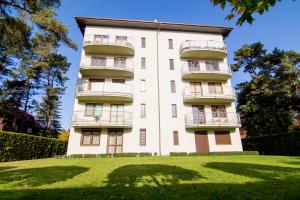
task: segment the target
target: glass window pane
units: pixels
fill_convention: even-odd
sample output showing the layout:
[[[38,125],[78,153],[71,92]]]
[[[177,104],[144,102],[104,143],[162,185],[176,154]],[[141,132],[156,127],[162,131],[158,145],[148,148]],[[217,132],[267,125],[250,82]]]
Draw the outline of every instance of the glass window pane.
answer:
[[[114,133],[110,133],[109,136],[109,143],[110,145],[114,145],[115,143],[115,134]]]
[[[116,153],[122,153],[122,147],[121,146],[117,146],[116,149]]]
[[[120,133],[118,133],[117,138],[117,145],[122,145],[122,132]]]
[[[100,134],[100,132],[98,131],[93,131],[93,137],[92,144],[99,144]]]
[[[177,117],[177,108],[176,104],[172,104],[172,117]]]
[[[94,114],[94,104],[86,104],[85,115],[86,116],[93,116]]]
[[[102,104],[96,104],[95,107],[95,112],[94,116],[101,117],[102,115]]]
[[[84,131],[83,134],[83,138],[82,143],[85,144],[90,144],[90,131]]]

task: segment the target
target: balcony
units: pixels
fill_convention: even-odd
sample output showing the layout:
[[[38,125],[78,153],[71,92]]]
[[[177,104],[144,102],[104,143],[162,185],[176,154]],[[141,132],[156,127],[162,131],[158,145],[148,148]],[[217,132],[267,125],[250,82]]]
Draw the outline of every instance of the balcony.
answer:
[[[233,88],[231,87],[226,86],[222,86],[221,91],[205,91],[200,87],[202,86],[197,87],[193,86],[188,86],[184,89],[183,94],[183,98],[185,103],[230,103],[234,101],[235,99],[235,93]]]
[[[116,83],[106,83],[100,82],[102,83],[95,82],[97,83],[93,83],[86,81],[79,81],[79,84],[78,84],[76,97],[81,101],[96,101],[125,102],[132,102],[133,100],[133,88],[132,86],[128,84]]]
[[[89,116],[86,115],[86,111],[76,111],[73,113],[72,122],[72,126],[76,128],[100,128],[98,127],[105,128],[132,128],[132,112],[120,111],[102,110],[97,113],[97,115]]]
[[[240,127],[240,121],[239,116],[235,113],[226,112],[224,113],[220,113],[210,112],[212,113],[206,112],[200,113],[194,112],[196,113],[189,113],[185,115],[185,127],[188,129],[207,129],[211,128],[216,129],[231,129]]]
[[[203,80],[215,80],[226,81],[231,78],[231,71],[227,63],[212,62],[208,62],[190,61],[192,62],[187,62],[182,66],[181,71],[182,75],[182,79],[187,80],[198,80],[196,79]]]
[[[227,50],[226,46],[223,41],[203,40],[189,40],[182,42],[182,43],[180,47],[180,56],[181,58],[190,59],[205,59],[222,60],[227,57]]]
[[[80,73],[84,76],[91,76],[112,77],[117,77],[132,78],[134,75],[134,64],[132,59],[126,59],[126,57],[108,57],[92,56],[88,56],[83,59],[82,59],[80,67]]]
[[[130,37],[124,36],[103,35],[87,35],[84,37],[84,41],[83,48],[86,54],[95,54],[112,55],[116,55],[133,56],[135,51],[134,50],[134,39]]]

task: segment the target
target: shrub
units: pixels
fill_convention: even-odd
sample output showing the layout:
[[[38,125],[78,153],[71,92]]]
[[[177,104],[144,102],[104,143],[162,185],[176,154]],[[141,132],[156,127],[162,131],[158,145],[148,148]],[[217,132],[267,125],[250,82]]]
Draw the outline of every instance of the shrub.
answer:
[[[137,154],[139,155],[137,156],[143,157],[147,157],[152,156],[152,153],[148,152],[142,152]]]
[[[61,141],[56,139],[30,135],[26,134],[10,132],[2,131],[0,134],[0,161],[6,161],[27,160],[32,159],[47,158],[65,154],[67,147],[67,141]]]
[[[186,152],[170,152],[170,156],[186,156],[189,154]]]
[[[215,152],[201,153],[195,152],[189,153],[189,156],[216,156],[221,155],[219,156],[224,155],[258,155],[260,154],[256,151],[235,151],[233,152]]]
[[[300,133],[298,132],[293,132],[295,133],[278,134],[274,135],[270,135],[255,137],[251,137],[243,139],[242,138],[242,142],[244,150],[257,151],[261,154],[264,155],[283,155],[296,156],[300,156]]]

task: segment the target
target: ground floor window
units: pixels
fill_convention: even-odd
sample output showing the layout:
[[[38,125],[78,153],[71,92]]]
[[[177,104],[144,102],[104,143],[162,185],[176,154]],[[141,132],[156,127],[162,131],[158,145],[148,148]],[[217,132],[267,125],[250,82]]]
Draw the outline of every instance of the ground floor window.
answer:
[[[178,131],[173,131],[173,143],[175,146],[179,145],[179,140]]]
[[[218,145],[222,145],[231,144],[231,140],[230,133],[229,131],[217,131],[215,132],[215,136],[216,144]]]
[[[109,154],[122,153],[123,139],[123,130],[121,129],[109,129],[108,131],[108,135],[107,152]]]
[[[146,146],[146,129],[140,129],[140,146]]]
[[[82,130],[81,145],[100,145],[100,136],[101,130],[99,129],[84,129]]]

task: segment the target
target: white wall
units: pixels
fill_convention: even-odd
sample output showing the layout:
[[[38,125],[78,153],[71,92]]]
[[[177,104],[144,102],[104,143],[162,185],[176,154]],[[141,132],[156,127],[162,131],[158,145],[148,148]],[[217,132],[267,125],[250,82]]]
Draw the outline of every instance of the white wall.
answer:
[[[211,40],[224,41],[221,35],[182,32],[160,31],[159,33],[154,30],[128,29],[116,28],[92,27],[86,27],[85,35],[93,34],[122,35],[128,36],[133,38],[135,42],[135,54],[133,58],[134,64],[134,79],[126,79],[126,83],[131,83],[134,88],[133,102],[126,105],[124,109],[133,113],[133,128],[126,130],[123,139],[123,152],[146,152],[159,153],[159,133],[161,133],[161,151],[162,155],[166,155],[170,152],[195,152],[195,140],[193,132],[185,129],[184,115],[188,113],[192,112],[191,104],[183,104],[183,89],[189,84],[181,79],[181,67],[187,61],[180,58],[179,52],[180,44],[186,40]],[[71,132],[68,149],[68,154],[95,153],[106,153],[107,129],[102,130],[100,146],[80,146],[80,141],[81,133],[80,129],[76,129],[70,128]],[[210,151],[242,151],[238,128],[231,131],[231,135],[232,145],[216,145],[213,131],[208,132]],[[140,128],[145,128],[147,135],[147,146],[139,146],[139,132]],[[140,103],[146,103],[146,118],[140,118]],[[178,131],[179,135],[179,146],[173,146],[173,131]],[[76,98],[74,105],[74,111],[79,110],[84,110],[84,103],[79,102]],[[146,92],[140,92],[140,79],[146,79]],[[177,118],[172,118],[171,104],[177,104]],[[170,84],[170,80],[175,80],[176,86],[176,93],[171,93]],[[234,103],[226,105],[228,112],[235,112]],[[146,57],[146,69],[141,69],[141,57]],[[174,59],[174,64],[175,70],[169,70],[169,59]],[[141,48],[141,37],[146,37],[146,48]],[[157,63],[159,66],[159,104],[158,101],[158,96]],[[173,39],[173,49],[168,49],[168,39]],[[157,59],[157,42],[156,37],[158,35],[158,52],[159,56]],[[210,105],[205,105],[205,110],[210,110]],[[229,81],[224,85],[231,86],[231,82]],[[160,130],[159,127],[159,107],[160,109]],[[85,56],[84,51],[82,51],[82,60]],[[79,74],[78,78],[85,78]],[[109,102],[105,104],[109,109]],[[207,82],[203,82],[205,86]],[[227,62],[225,58],[224,62]]]

